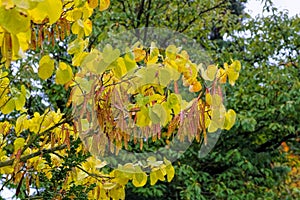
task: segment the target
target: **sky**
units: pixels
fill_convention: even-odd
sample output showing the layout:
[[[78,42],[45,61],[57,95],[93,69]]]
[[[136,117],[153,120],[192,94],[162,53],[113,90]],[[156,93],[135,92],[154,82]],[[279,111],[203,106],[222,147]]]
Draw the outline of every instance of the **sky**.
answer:
[[[289,16],[293,16],[297,14],[300,15],[300,0],[273,0],[274,5],[280,10],[284,10],[285,9],[289,11]],[[261,0],[249,0],[249,1],[246,6],[246,11],[253,17],[254,17],[259,14],[261,15],[262,14],[263,4],[261,4]]]
[[[300,0],[273,0],[274,5],[280,9],[280,10],[287,9],[289,12],[289,16],[293,16],[297,14],[300,16]],[[263,4],[261,4],[261,0],[250,0],[248,4],[247,2],[246,9],[247,12],[253,17],[254,17],[259,14],[260,15],[262,14]],[[15,191],[5,190],[1,192],[0,191],[0,196],[4,197],[7,199],[11,199]]]

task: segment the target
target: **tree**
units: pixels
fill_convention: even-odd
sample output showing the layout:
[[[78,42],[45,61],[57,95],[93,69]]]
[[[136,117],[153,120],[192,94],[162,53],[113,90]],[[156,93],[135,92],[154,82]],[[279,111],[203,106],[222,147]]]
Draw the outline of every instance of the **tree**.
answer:
[[[0,133],[0,171],[3,187],[16,188],[16,196],[23,198],[71,199],[102,198],[125,199],[124,187],[130,180],[135,187],[144,186],[148,181],[152,186],[159,180],[173,180],[174,170],[169,159],[148,157],[143,164],[127,163],[115,169],[105,168],[106,163],[95,156],[95,152],[106,152],[117,153],[123,148],[130,148],[134,151],[141,151],[145,140],[153,133],[151,140],[160,142],[164,144],[175,138],[182,142],[187,138],[205,142],[207,133],[211,134],[219,129],[230,129],[235,121],[235,112],[231,110],[226,111],[222,99],[221,84],[229,83],[233,86],[238,77],[241,66],[240,61],[234,60],[220,68],[215,65],[210,65],[205,68],[189,59],[189,52],[181,50],[172,44],[162,48],[156,47],[154,42],[145,47],[142,43],[135,43],[123,56],[118,49],[109,45],[100,50],[95,47],[94,41],[105,37],[105,33],[93,28],[98,23],[96,15],[114,16],[104,10],[109,9],[110,1],[87,0],[65,1],[56,0],[28,1],[0,1],[0,26],[1,68],[0,75],[1,93],[0,108],[1,112]],[[194,98],[185,100],[177,91],[185,87]],[[132,136],[128,125],[134,125],[142,135],[138,137]],[[206,88],[205,81],[212,84],[211,88]],[[135,140],[140,140],[137,149]],[[99,129],[95,129],[94,124],[97,124]],[[97,35],[91,36],[93,30]],[[91,132],[98,131],[98,135]],[[148,176],[146,170],[151,171]],[[222,2],[215,7],[221,6]]]
[[[264,18],[260,17],[253,19],[248,18],[240,23],[233,24],[229,21],[221,25],[221,34],[224,39],[221,43],[202,39],[210,37],[203,36],[197,32],[189,31],[196,38],[204,43],[203,45],[212,51],[217,62],[231,57],[241,60],[243,69],[236,87],[227,89],[226,93],[232,97],[228,101],[228,106],[237,111],[237,123],[232,130],[221,135],[219,142],[207,157],[201,158],[198,153],[199,148],[196,144],[190,147],[183,157],[174,164],[176,173],[172,184],[164,183],[158,184],[153,187],[137,188],[129,188],[127,193],[129,199],[207,199],[241,199],[254,198],[269,199],[286,198],[291,199],[299,197],[298,183],[299,171],[299,123],[299,75],[299,26],[299,17],[288,18],[287,13],[277,11],[267,0],[265,9],[271,11],[270,15]],[[190,23],[190,31],[202,27],[197,23]],[[206,20],[203,15],[197,20]],[[152,25],[161,21],[151,21]]]

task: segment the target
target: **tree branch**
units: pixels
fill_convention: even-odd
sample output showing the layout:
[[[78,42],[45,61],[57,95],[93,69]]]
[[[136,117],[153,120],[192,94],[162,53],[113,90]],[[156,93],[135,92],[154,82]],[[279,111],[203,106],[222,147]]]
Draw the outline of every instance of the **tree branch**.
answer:
[[[46,149],[40,150],[37,152],[24,156],[23,155],[20,159],[21,162],[25,162],[30,159],[40,155],[42,154],[51,153],[57,151],[62,150],[68,147],[67,146],[66,144],[62,144],[62,145],[54,147],[50,149]],[[13,158],[13,159],[1,162],[0,163],[0,168],[2,167],[9,166],[13,165],[13,164],[15,160],[15,158]]]
[[[293,138],[295,138],[299,135],[297,133],[293,133],[291,134],[290,134],[282,138],[281,139],[277,137],[268,141],[264,143],[254,150],[256,152],[261,153],[259,152],[264,152],[278,148],[281,144],[283,142]]]
[[[216,5],[212,7],[205,10],[199,12],[198,15],[199,16],[194,16],[194,18],[188,22],[186,26],[181,30],[178,32],[183,32],[191,26],[198,18],[200,16],[203,14],[211,11],[222,6],[222,5],[226,3],[226,0],[223,0],[223,1]]]

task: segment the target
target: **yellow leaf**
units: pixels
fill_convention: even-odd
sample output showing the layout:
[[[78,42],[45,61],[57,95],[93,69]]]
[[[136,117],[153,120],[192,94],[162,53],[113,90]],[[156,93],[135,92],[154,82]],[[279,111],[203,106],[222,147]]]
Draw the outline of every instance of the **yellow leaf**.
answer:
[[[110,0],[100,0],[100,6],[99,7],[100,11],[104,11],[104,10],[108,9],[108,8],[110,4]]]
[[[72,80],[73,75],[72,70],[70,66],[63,62],[61,62],[59,63],[59,67],[56,71],[56,78],[55,80],[57,84],[62,84],[62,85]]]
[[[216,107],[219,107],[222,103],[222,97],[221,96],[217,94],[213,94],[212,97],[212,104],[210,104]]]
[[[25,96],[22,94],[19,95],[15,97],[14,98],[16,110],[18,110],[18,111],[22,109],[26,102]]]
[[[15,151],[20,149],[24,147],[25,143],[25,139],[23,138],[17,138],[14,142],[14,149]]]
[[[239,76],[239,72],[241,68],[241,63],[238,61],[233,61],[233,62],[229,67],[227,63],[224,63],[224,66],[226,73],[228,76],[229,83],[232,85],[234,85],[236,80],[237,80]]]
[[[1,167],[0,170],[0,174],[10,174],[14,172],[14,168],[11,166],[4,166],[6,167]]]
[[[37,6],[38,1],[37,3],[37,1],[27,0],[13,0],[13,4],[14,3],[16,7],[27,10],[32,9],[36,6]]]
[[[12,112],[14,110],[15,106],[15,102],[13,98],[12,97],[9,101],[8,99],[8,103],[7,101],[6,104],[2,107],[1,112],[4,114],[8,114]]]
[[[132,54],[128,53],[124,56],[124,60],[127,70],[128,71],[129,71],[133,70],[137,68],[137,65],[135,60],[132,56]]]
[[[164,181],[165,179],[166,171],[164,165],[163,165],[157,170],[156,171],[156,175],[159,180]]]
[[[145,172],[141,172],[139,173],[135,173],[133,177],[133,181],[132,182],[135,187],[141,187],[145,185],[147,181],[147,176]]]
[[[85,58],[88,54],[87,52],[83,52],[75,54],[72,60],[72,65],[75,66],[80,66]]]
[[[92,30],[92,21],[88,19],[84,21],[84,30],[85,36],[87,36],[91,34]]]
[[[217,66],[213,65],[209,65],[205,71],[204,72],[203,68],[200,67],[201,72],[203,79],[207,80],[212,81],[214,80],[217,72],[217,68],[218,70]]]
[[[117,65],[113,70],[117,78],[121,78],[123,76],[127,73],[127,70],[126,65],[123,58],[119,57],[117,60]]]
[[[23,52],[26,52],[24,51],[28,50],[29,46],[29,42],[31,38],[31,30],[29,29],[25,32],[21,32],[16,35],[18,39],[19,45]]]
[[[199,92],[202,88],[202,86],[200,82],[199,81],[195,81],[192,85],[189,86],[189,91],[192,92]]]
[[[69,21],[73,22],[80,19],[82,16],[82,11],[80,9],[76,8],[75,8],[71,10],[66,13],[66,19]]]
[[[117,60],[117,59],[120,55],[120,50],[118,49],[113,49],[113,47],[112,46],[108,44],[108,45],[105,46],[103,50],[103,56],[104,62],[108,63],[106,64],[111,64],[113,62]]]
[[[139,112],[137,112],[137,120],[136,124],[140,127],[144,127],[149,125],[151,120],[149,116],[149,113],[148,108],[147,108],[143,106],[143,108],[142,106]]]
[[[47,16],[49,19],[49,23],[52,24],[56,22],[60,17],[62,12],[62,1],[60,0],[43,0],[45,1],[40,1],[36,7],[32,10],[29,11],[30,15],[31,15],[34,22],[39,23],[41,23]]]
[[[88,41],[86,40],[81,39],[83,38],[76,38],[75,40],[68,44],[68,47],[67,52],[70,54],[75,54],[82,53],[84,49],[85,49],[88,44]]]
[[[141,48],[135,48],[133,51],[135,57],[135,61],[138,62],[142,61],[145,57],[146,55],[146,51]]]
[[[166,49],[166,56],[172,60],[175,60],[176,58],[177,51],[178,51],[175,45],[169,45]]]
[[[27,123],[28,123],[27,116],[25,115],[21,115],[16,121],[15,131],[17,136],[19,136],[22,131],[27,128],[28,128]]]
[[[235,122],[236,118],[236,114],[234,110],[230,109],[229,109],[225,115],[225,118],[224,129],[229,130],[231,129]]]
[[[100,0],[89,0],[88,3],[89,7],[91,7],[93,9],[97,7],[98,5],[98,1]]]
[[[147,57],[145,62],[148,64],[146,65],[151,64],[155,64],[158,60],[159,53],[159,49],[155,46],[155,43],[151,43],[150,51],[150,55],[148,56]]]
[[[52,74],[54,69],[54,60],[49,57],[51,56],[47,55],[44,55],[46,56],[43,56],[39,62],[38,75],[40,78],[44,80],[50,78]]]
[[[167,113],[163,106],[160,104],[155,104],[154,106],[150,108],[150,112],[149,113],[150,119],[151,119],[153,124],[157,124],[160,123],[160,125],[164,126],[167,122]]]
[[[13,55],[12,53],[12,58],[13,60],[17,60],[18,58],[22,57],[22,55],[20,47],[19,41],[16,35],[11,34],[12,49]]]
[[[241,65],[240,61],[236,60],[232,62],[234,63],[231,64],[231,66],[236,72],[239,72],[241,69]]]
[[[83,20],[87,20],[93,13],[93,9],[89,6],[87,2],[86,2],[84,6],[81,8]]]
[[[168,182],[170,182],[173,178],[175,174],[175,172],[174,168],[170,163],[169,166],[168,164],[166,168],[167,178]]]
[[[15,5],[13,0],[2,0],[2,5],[5,6],[5,9],[10,9],[14,7]],[[0,2],[1,4],[1,0]]]
[[[238,79],[239,75],[240,74],[236,72],[231,68],[227,71],[229,83],[233,86],[234,85],[236,80]]]
[[[14,34],[15,35],[21,32],[26,32],[30,27],[30,18],[21,13],[15,8],[7,10],[3,7],[1,5],[0,10],[0,26],[10,33]]]
[[[227,75],[224,69],[222,68],[220,68],[217,73],[217,77],[219,80],[219,82],[223,84],[226,83],[227,79]]]
[[[110,190],[114,188],[117,184],[118,183],[110,183],[108,182],[103,184],[103,188],[106,190]]]
[[[150,174],[150,185],[155,185],[155,184],[158,180],[157,176],[156,175],[156,171],[151,171]]]
[[[210,119],[210,123],[208,127],[208,132],[213,133],[217,131],[218,129],[218,125],[215,121],[211,120]]]
[[[90,125],[87,119],[81,119],[81,123],[82,131],[87,131],[89,129]]]

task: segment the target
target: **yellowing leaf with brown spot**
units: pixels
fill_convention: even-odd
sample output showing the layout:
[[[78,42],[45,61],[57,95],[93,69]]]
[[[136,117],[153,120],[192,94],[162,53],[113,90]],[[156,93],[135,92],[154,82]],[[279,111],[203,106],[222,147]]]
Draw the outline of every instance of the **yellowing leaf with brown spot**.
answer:
[[[86,36],[90,35],[90,34],[92,31],[92,21],[88,19],[84,21],[84,27],[83,27],[85,35]]]
[[[100,0],[100,6],[99,7],[100,11],[104,11],[104,10],[108,9],[108,8],[110,4],[110,0]]]
[[[3,7],[0,7],[0,26],[7,31],[15,35],[21,32],[23,32],[27,31],[30,27],[30,21],[29,17],[22,14],[15,8],[7,10]]]
[[[40,78],[44,80],[50,78],[52,74],[54,69],[54,60],[48,55],[44,55],[46,56],[43,56],[39,62],[38,75]]]

